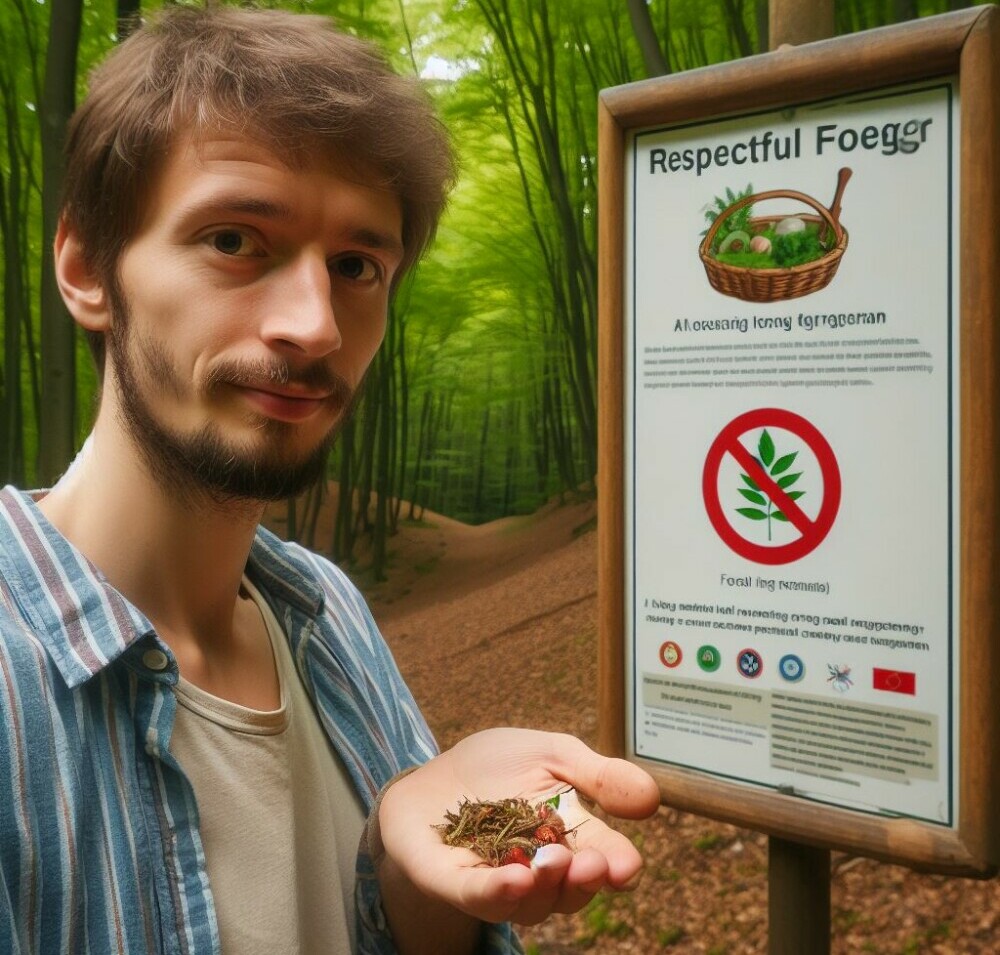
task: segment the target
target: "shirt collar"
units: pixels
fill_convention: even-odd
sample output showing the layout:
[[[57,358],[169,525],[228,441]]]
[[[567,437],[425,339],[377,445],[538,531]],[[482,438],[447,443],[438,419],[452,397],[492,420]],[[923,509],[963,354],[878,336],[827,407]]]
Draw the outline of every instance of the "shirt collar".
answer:
[[[309,562],[307,551],[298,545],[286,542],[262,527],[258,527],[248,560],[247,569],[248,575],[258,588],[280,601],[287,602],[306,614],[316,617],[324,606],[323,590],[318,581],[316,571]]]
[[[98,674],[141,638],[154,632],[147,618],[110,585],[102,573],[47,520],[32,497],[44,492],[27,493],[8,486],[0,491],[0,574],[13,593],[17,606],[55,663],[70,689]]]
[[[104,669],[144,636],[155,635],[151,622],[107,581],[104,575],[49,522],[33,500],[45,492],[24,492],[10,486],[0,490],[0,575],[13,592],[17,606],[47,650],[70,688],[80,685]],[[258,528],[248,561],[247,573],[263,592],[312,616],[317,616],[324,604],[323,591],[302,547],[284,542],[263,528]]]

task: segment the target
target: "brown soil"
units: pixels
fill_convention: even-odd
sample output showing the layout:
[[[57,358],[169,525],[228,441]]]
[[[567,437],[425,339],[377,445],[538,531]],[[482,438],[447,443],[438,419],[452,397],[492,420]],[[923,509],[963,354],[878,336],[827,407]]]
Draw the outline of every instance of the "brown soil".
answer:
[[[550,506],[529,518],[513,518],[474,528],[428,513],[426,524],[404,526],[392,542],[393,564],[389,582],[366,588],[376,616],[400,666],[443,748],[472,732],[495,725],[517,725],[572,733],[594,746],[597,726],[596,540],[593,503]],[[530,954],[557,955],[580,952],[643,955],[658,953],[733,955],[767,951],[767,839],[763,835],[663,807],[650,821],[618,824],[643,851],[647,868],[641,886],[631,894],[599,895],[583,913],[554,918],[520,932]],[[991,955],[1000,952],[1000,879],[982,882],[916,874],[904,868],[834,852],[832,884],[833,953]]]

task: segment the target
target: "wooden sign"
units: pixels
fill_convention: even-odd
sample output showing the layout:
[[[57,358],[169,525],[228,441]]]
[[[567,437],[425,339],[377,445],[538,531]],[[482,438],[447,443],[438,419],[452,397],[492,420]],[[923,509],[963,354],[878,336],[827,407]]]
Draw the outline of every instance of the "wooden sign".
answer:
[[[1000,860],[1000,831],[990,804],[1000,784],[1000,578],[998,321],[1000,317],[1000,174],[1000,9],[984,7],[603,91],[600,98],[600,471],[601,748],[637,762],[656,776],[667,804],[790,839],[941,872],[986,875]]]

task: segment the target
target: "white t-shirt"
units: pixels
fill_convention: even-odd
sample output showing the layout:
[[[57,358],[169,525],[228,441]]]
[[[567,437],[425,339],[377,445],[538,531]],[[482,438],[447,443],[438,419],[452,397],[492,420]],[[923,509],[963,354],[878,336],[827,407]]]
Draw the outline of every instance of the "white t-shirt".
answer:
[[[341,761],[329,743],[297,673],[287,639],[260,593],[244,578],[244,586],[263,614],[279,677],[281,709],[260,712],[213,696],[181,678],[176,690],[178,706],[170,748],[193,785],[198,806],[209,882],[214,897],[223,955],[322,955],[354,951],[355,937],[354,885],[357,847],[366,820],[362,804]]]

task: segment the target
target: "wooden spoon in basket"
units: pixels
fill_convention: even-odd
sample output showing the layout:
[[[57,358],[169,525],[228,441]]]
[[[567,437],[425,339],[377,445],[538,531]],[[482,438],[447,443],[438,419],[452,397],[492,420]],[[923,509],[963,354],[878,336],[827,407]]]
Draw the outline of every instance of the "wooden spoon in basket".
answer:
[[[852,175],[852,169],[846,167],[839,169],[837,185],[833,201],[829,209],[832,219],[838,224],[840,223],[841,205],[842,197],[847,184]],[[827,228],[825,220],[821,232],[820,239],[825,241],[825,235]]]

